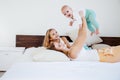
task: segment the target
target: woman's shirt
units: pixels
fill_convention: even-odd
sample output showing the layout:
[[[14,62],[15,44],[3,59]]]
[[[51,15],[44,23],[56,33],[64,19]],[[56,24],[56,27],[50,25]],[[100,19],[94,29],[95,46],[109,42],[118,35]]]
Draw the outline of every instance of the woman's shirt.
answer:
[[[62,39],[63,38],[60,38],[60,42],[63,46],[64,49],[68,47],[67,46]]]

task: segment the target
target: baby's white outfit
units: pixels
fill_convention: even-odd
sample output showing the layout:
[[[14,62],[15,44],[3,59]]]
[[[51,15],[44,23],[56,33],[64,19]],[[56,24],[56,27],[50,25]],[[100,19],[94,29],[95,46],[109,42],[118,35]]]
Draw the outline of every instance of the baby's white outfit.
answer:
[[[79,27],[79,24],[83,24],[82,23],[81,17],[79,13],[80,9],[79,11],[77,10],[78,11],[73,11],[73,13],[74,19],[70,19],[73,20],[74,20],[74,22],[72,26],[77,27]],[[83,13],[84,16],[85,14],[86,13],[84,9],[82,9]]]

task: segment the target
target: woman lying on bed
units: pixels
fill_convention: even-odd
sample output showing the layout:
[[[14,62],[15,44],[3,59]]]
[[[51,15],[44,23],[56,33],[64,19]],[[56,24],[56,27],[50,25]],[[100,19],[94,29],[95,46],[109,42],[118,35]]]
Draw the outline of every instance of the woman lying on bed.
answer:
[[[61,39],[58,33],[55,29],[49,29],[46,33],[46,35],[44,41],[43,46],[49,49],[56,50],[62,52],[72,60],[92,60],[96,61],[94,60],[98,61],[98,60],[102,62],[120,62],[120,46],[119,46],[108,48],[97,50],[85,50],[83,47],[84,44],[86,39],[87,34],[86,27],[87,29],[86,21],[84,17],[82,17],[82,22],[83,22],[81,27],[79,27],[78,35],[74,43],[70,46],[69,42],[63,37]]]

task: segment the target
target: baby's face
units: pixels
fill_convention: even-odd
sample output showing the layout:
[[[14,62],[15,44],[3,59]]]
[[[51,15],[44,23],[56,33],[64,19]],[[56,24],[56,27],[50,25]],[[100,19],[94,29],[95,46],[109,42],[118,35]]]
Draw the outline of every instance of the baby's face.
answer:
[[[63,8],[62,11],[63,15],[67,17],[68,18],[72,18],[73,16],[73,12],[71,8],[67,7]]]

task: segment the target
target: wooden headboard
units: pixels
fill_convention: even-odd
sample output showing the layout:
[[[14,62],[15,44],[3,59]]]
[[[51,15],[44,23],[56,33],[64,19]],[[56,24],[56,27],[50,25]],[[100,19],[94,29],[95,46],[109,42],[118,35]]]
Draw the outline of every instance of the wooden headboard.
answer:
[[[44,35],[16,35],[16,47],[27,47],[25,48],[31,47],[35,47],[42,46],[44,38]],[[113,46],[120,45],[120,37],[100,37],[104,40],[103,41],[102,43],[107,44]],[[65,36],[71,43],[73,41],[69,38],[71,37]]]
[[[120,45],[120,37],[101,37],[103,41],[102,43],[109,44],[107,45],[115,46]]]
[[[27,47],[25,48],[32,47],[38,47],[43,45],[44,37],[44,35],[16,35],[16,47]],[[69,38],[71,37],[65,36],[71,43],[73,41]]]

